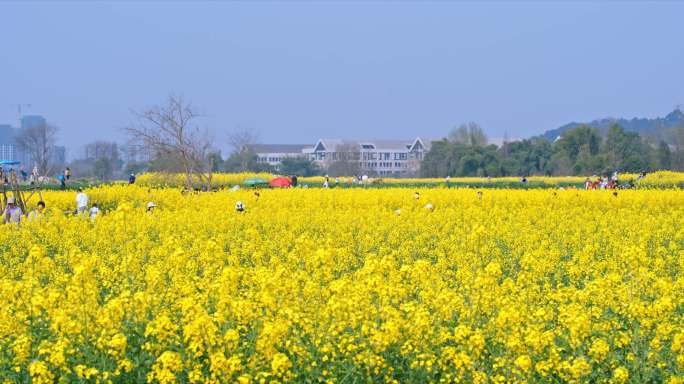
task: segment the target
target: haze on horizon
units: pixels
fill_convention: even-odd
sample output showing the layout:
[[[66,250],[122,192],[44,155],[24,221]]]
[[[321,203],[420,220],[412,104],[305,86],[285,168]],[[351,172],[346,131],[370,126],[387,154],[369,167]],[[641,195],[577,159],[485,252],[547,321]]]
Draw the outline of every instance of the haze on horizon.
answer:
[[[256,129],[265,143],[312,143],[320,137],[367,138],[440,138],[454,126],[471,120],[480,123],[490,137],[528,137],[573,121],[587,121],[602,117],[662,117],[684,100],[684,43],[681,32],[682,3],[668,2],[495,3],[331,2],[186,3],[180,2],[117,3],[1,2],[0,9],[0,123],[17,124],[17,104],[31,103],[25,114],[41,114],[61,128],[60,140],[72,153],[94,139],[124,140],[122,129],[131,119],[130,112],[163,101],[170,91],[185,96],[206,115],[201,124],[214,131],[219,148],[226,149],[225,136],[230,130]]]

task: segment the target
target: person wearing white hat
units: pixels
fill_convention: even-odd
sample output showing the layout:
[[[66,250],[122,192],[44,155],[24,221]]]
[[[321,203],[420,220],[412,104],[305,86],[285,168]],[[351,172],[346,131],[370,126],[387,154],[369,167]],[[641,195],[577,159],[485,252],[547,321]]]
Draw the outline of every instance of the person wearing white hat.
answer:
[[[7,198],[7,204],[3,212],[3,223],[14,223],[19,224],[21,220],[23,213],[20,207],[16,205],[16,200],[13,196]]]
[[[244,212],[245,208],[243,203],[240,201],[239,200],[236,204],[236,211],[240,212]]]
[[[156,207],[155,203],[151,202],[148,202],[146,208],[147,206],[147,213],[152,213],[155,207]]]

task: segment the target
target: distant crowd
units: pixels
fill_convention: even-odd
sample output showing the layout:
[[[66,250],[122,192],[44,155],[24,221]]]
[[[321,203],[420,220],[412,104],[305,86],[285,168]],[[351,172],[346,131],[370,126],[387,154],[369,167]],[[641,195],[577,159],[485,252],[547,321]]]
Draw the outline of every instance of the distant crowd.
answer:
[[[594,181],[590,178],[586,178],[584,183],[584,187],[586,190],[613,189],[633,189],[636,187],[634,179],[630,179],[626,182],[622,183],[620,182],[618,172],[614,172],[611,176],[607,176],[597,177]],[[647,173],[643,172],[638,176],[636,181],[640,181]]]

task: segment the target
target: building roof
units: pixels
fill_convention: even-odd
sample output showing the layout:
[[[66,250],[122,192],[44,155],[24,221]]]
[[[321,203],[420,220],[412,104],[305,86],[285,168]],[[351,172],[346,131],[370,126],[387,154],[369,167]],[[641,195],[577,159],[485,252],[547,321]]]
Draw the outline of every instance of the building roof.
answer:
[[[246,146],[250,150],[256,153],[293,153],[302,154],[304,149],[312,146],[309,144],[251,144]]]
[[[409,150],[415,140],[372,140],[367,142],[369,144],[373,144],[376,150]],[[365,142],[361,142],[361,144],[365,144]]]
[[[373,150],[388,151],[400,151],[411,150],[418,141],[425,147],[425,145],[419,137],[411,140],[353,140],[331,139],[320,139],[317,143],[316,147],[321,143],[327,151],[332,151],[339,145],[352,145],[356,146],[369,145],[373,145]]]
[[[33,127],[40,126],[47,124],[46,120],[43,116],[37,115],[25,115],[21,118],[20,122],[21,124],[21,128],[29,128]]]

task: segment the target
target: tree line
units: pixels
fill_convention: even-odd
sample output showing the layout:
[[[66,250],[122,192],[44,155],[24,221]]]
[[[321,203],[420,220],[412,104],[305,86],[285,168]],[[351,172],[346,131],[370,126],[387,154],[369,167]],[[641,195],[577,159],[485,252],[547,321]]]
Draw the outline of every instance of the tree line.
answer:
[[[553,143],[540,137],[518,141],[505,142],[501,145],[487,144],[487,137],[476,123],[469,123],[454,129],[447,138],[433,142],[421,165],[421,177],[467,176],[497,177],[504,176],[557,175],[594,175],[607,174],[616,171],[633,173],[661,169],[684,170],[684,145],[677,145],[678,138],[684,138],[684,128],[670,132],[674,146],[662,140],[654,143],[650,138],[645,138],[634,132],[625,131],[619,124],[612,125],[604,136],[594,128],[586,125],[565,131]]]
[[[499,146],[488,143],[487,136],[477,123],[466,123],[452,130],[446,138],[432,142],[421,164],[420,177],[470,176],[589,175],[608,174],[614,171],[627,172],[639,172],[660,169],[684,170],[684,127],[667,132],[667,142],[626,131],[618,124],[614,124],[603,134],[593,127],[585,125],[565,131],[553,143],[541,137],[503,143]],[[255,131],[243,130],[231,133],[224,139],[231,148],[230,156],[224,158],[216,145],[218,141],[208,129],[200,128],[198,121],[200,115],[192,104],[180,97],[170,95],[165,102],[133,113],[133,122],[124,128],[129,140],[123,148],[114,142],[97,140],[85,145],[83,156],[66,165],[49,164],[58,128],[50,124],[21,132],[17,140],[18,145],[28,153],[40,169],[40,174],[61,173],[60,166],[70,166],[77,177],[92,177],[105,181],[144,171],[183,173],[189,187],[196,178],[211,188],[213,174],[219,172],[276,172],[270,165],[258,161],[257,154],[248,148],[259,141]],[[285,158],[277,169],[277,173],[310,176],[326,173],[345,175],[358,174],[359,161],[352,155],[330,165],[341,169],[322,169],[307,158]]]

